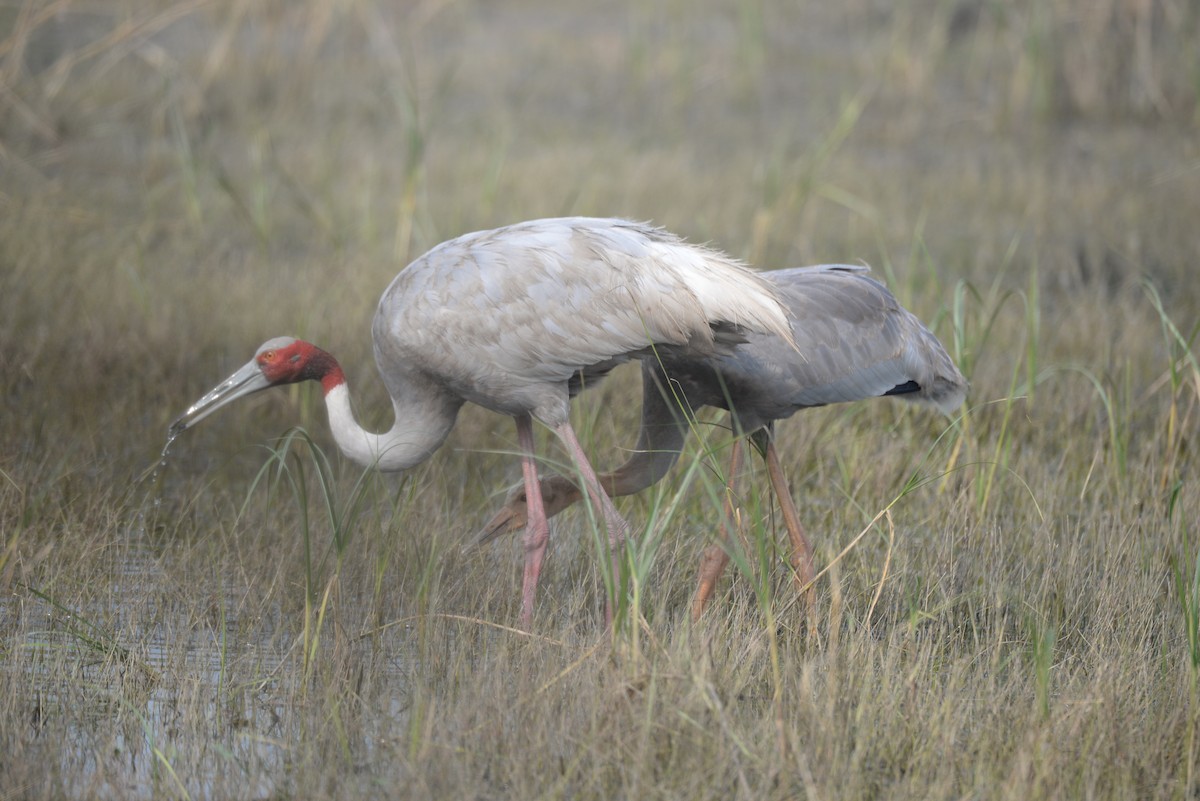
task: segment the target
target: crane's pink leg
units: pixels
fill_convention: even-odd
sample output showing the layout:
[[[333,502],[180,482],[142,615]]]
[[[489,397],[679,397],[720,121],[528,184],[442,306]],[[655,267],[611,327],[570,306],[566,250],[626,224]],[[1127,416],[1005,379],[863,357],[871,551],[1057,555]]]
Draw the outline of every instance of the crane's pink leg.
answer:
[[[588,494],[603,516],[608,532],[609,552],[613,573],[614,582],[619,581],[619,547],[626,539],[630,530],[629,524],[624,520],[603,488],[600,481],[586,456],[570,423],[567,422],[553,428],[564,443],[571,458],[580,472]],[[606,623],[611,626],[613,614],[612,597],[606,599]],[[531,516],[529,525],[533,525]]]
[[[527,502],[527,522],[524,535],[525,563],[523,581],[521,624],[527,627],[531,624],[537,584],[549,537],[549,526],[544,507],[534,454],[534,441],[532,418],[528,415],[520,415],[516,419],[519,446],[522,451],[522,466]]]
[[[699,570],[698,584],[692,607],[692,618],[695,623],[701,617],[718,581],[730,558],[728,550],[732,545],[732,536],[731,527],[736,527],[734,511],[734,486],[741,467],[743,448],[742,442],[739,438],[733,444],[726,488],[723,519],[720,527],[721,539],[704,550]]]
[[[812,549],[801,525],[797,511],[772,438],[768,438],[765,457],[769,477],[778,500],[791,542],[792,550],[790,560],[793,571],[793,580],[798,591],[814,579],[815,571]],[[810,586],[805,594],[808,612],[812,614],[815,609],[815,592]]]

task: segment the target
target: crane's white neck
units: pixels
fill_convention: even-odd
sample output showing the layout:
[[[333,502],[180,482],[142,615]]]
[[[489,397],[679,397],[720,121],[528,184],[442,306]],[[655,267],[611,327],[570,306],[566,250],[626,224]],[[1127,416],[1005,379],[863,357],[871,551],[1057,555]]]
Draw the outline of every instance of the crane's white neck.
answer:
[[[325,391],[325,400],[331,429],[337,445],[346,456],[361,465],[385,471],[403,470],[425,461],[442,443],[453,426],[457,413],[457,407],[450,408],[433,404],[403,405],[394,401],[396,420],[389,432],[378,434],[366,431],[356,421],[351,406],[347,384],[339,382]]]

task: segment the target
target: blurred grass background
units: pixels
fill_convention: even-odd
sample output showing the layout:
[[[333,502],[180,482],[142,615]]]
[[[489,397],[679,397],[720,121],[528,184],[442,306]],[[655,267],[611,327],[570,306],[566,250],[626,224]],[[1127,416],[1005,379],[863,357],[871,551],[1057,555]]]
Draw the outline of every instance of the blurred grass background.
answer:
[[[1200,5],[1186,0],[841,2],[382,3],[371,0],[134,2],[53,0],[0,6],[0,571],[2,795],[14,797],[295,797],[1184,798],[1196,794],[1200,606],[1195,484],[1200,176]],[[187,432],[156,487],[135,480],[156,462],[169,422],[273,334],[309,337],[341,357],[366,425],[383,428],[390,410],[372,362],[368,328],[379,294],[404,263],[440,241],[471,230],[562,213],[645,218],[767,269],[822,261],[865,262],[940,336],[972,382],[971,408],[957,426],[886,402],[809,411],[780,426],[781,446],[821,564],[827,564],[892,499],[895,537],[872,531],[822,580],[817,624],[800,621],[774,541],[768,494],[753,533],[766,556],[744,559],[700,627],[685,624],[692,571],[717,515],[715,465],[702,447],[658,488],[622,507],[644,534],[636,624],[609,641],[599,630],[601,592],[584,515],[564,516],[545,575],[536,638],[515,635],[520,546],[458,551],[519,475],[510,421],[468,408],[448,445],[407,476],[367,479],[332,455],[327,490],[303,440],[285,457],[274,439],[297,423],[312,432],[315,452],[334,453],[313,388],[272,392]],[[600,465],[614,465],[635,438],[637,379],[625,371],[581,398],[575,410]],[[255,476],[282,461],[289,469],[277,484]]]

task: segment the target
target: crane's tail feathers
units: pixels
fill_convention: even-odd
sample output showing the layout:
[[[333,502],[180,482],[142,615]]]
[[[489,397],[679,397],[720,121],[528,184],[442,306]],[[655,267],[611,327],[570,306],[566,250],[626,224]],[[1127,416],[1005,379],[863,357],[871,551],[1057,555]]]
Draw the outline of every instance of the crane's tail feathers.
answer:
[[[962,405],[966,398],[968,387],[966,383],[942,377],[937,377],[924,386],[912,380],[896,386],[882,394],[886,397],[894,397],[915,404],[936,408],[949,417]]]
[[[816,273],[834,272],[856,274],[868,274],[872,272],[870,265],[866,264],[856,265],[833,263],[792,268],[795,272]]]
[[[957,378],[944,379],[939,378],[926,394],[929,402],[938,408],[945,415],[950,416],[965,402],[969,388],[969,384],[961,374],[957,374]]]
[[[713,335],[717,336],[739,330],[776,335],[795,347],[790,317],[774,286],[757,272],[715,251],[698,249],[687,252],[693,257],[685,272],[681,270],[680,281],[691,293],[712,330]]]
[[[728,349],[748,342],[747,331],[745,327],[724,321],[718,321],[710,324],[713,340],[719,350],[723,348]]]
[[[969,388],[969,383],[940,342],[928,329],[921,325],[921,329],[927,354],[925,358],[929,370],[922,382],[922,399],[925,403],[936,407],[949,417],[965,402]]]

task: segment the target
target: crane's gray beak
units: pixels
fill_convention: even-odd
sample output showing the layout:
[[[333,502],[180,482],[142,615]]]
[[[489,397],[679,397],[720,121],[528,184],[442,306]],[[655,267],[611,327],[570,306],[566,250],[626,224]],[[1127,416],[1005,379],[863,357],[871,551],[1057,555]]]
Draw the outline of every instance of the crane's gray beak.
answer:
[[[211,390],[195,403],[179,418],[170,425],[169,436],[175,436],[197,423],[220,408],[240,398],[271,386],[270,382],[262,372],[257,362],[252,360]]]
[[[496,513],[480,530],[476,535],[474,540],[463,549],[465,551],[480,547],[511,531],[523,526],[525,522],[516,520],[517,515],[506,506]]]

